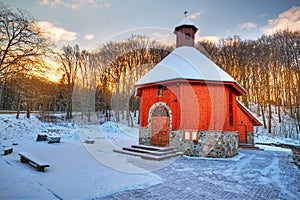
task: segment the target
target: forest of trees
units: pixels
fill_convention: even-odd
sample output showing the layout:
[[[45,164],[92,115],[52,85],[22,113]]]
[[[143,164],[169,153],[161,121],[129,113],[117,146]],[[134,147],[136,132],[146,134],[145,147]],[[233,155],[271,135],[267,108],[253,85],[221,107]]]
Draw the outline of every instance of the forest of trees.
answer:
[[[162,44],[145,36],[132,35],[126,40],[104,44],[94,51],[81,50],[78,45],[71,46],[67,45],[56,51],[54,45],[44,38],[41,30],[36,26],[32,17],[24,11],[17,9],[12,9],[0,3],[0,45],[1,49],[0,56],[0,110],[26,110],[29,118],[30,110],[44,112],[65,112],[67,121],[73,118],[73,113],[80,114],[82,119],[87,117],[89,122],[92,113],[99,112],[108,117],[113,113],[114,120],[119,121],[124,118],[128,121],[128,125],[132,126],[132,118],[139,111],[139,100],[134,95],[134,84],[138,80],[157,63],[170,53],[175,48],[175,44],[171,45]],[[300,31],[283,30],[271,35],[265,35],[255,40],[242,40],[237,36],[220,40],[217,44],[207,41],[198,42],[195,47],[202,52],[228,73],[248,91],[248,95],[243,96],[240,100],[250,109],[256,105],[256,112],[262,116],[264,127],[268,129],[269,133],[273,133],[272,119],[274,108],[277,115],[279,123],[283,121],[284,115],[294,119],[295,123],[293,127],[298,135],[300,131]],[[49,67],[49,60],[56,62],[62,75],[59,82],[52,82],[44,76]]]
[[[298,134],[300,130],[300,42],[300,31],[293,31],[284,30],[268,36],[263,36],[254,41],[242,40],[237,36],[221,40],[217,46],[208,42],[204,42],[198,43],[199,50],[204,49],[212,60],[223,69],[227,72],[248,91],[248,95],[242,96],[241,100],[245,105],[251,109],[251,103],[258,105],[257,113],[262,116],[264,128],[267,128],[269,133],[273,133],[272,126],[272,116],[275,106],[275,111],[278,116],[278,123],[282,122],[283,115],[288,115],[295,120],[294,128]]]

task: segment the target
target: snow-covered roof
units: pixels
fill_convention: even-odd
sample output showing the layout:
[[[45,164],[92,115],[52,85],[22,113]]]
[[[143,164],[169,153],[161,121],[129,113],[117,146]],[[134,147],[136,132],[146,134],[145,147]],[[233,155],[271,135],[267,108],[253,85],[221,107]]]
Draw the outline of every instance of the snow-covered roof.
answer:
[[[260,119],[256,117],[256,115],[245,106],[242,102],[237,99],[236,100],[239,106],[243,107],[241,108],[243,109],[247,112],[248,116],[249,116],[256,122],[256,126],[261,126],[263,123]]]
[[[175,30],[179,27],[186,25],[190,26],[194,26],[197,30],[198,29],[196,25],[188,18],[184,18],[176,27]]]
[[[228,82],[235,83],[242,91],[246,92],[244,88],[237,83],[233,78],[204,55],[197,50],[193,47],[183,46],[176,49],[172,52],[160,62],[151,70],[143,77],[136,83],[136,86],[166,81],[180,79],[193,80],[215,81],[220,82]]]

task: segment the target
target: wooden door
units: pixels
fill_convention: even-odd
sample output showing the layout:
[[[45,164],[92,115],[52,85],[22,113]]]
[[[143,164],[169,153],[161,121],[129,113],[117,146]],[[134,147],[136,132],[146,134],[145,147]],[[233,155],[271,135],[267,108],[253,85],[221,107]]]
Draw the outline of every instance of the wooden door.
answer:
[[[247,129],[246,125],[240,125],[238,126],[239,138],[239,142],[242,143],[247,143]]]
[[[167,112],[166,108],[162,107],[157,107],[154,111],[151,118],[150,138],[150,144],[156,146],[168,146],[169,144],[170,123],[169,121],[170,119]]]
[[[157,117],[152,117],[151,122],[150,140],[150,144],[156,146],[168,146],[169,144],[169,117],[161,116]]]

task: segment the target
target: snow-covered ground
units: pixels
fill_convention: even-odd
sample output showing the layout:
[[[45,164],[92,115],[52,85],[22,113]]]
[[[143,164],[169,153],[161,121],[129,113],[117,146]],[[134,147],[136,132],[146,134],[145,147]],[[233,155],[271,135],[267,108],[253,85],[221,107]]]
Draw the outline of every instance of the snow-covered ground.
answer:
[[[291,151],[288,149],[259,145],[265,151],[259,150],[248,150],[240,149],[238,153],[243,155],[238,159],[213,159],[182,157],[175,162],[166,167],[154,172],[164,179],[162,183],[145,188],[126,191],[110,195],[101,200],[120,199],[134,200],[137,199],[141,200],[156,199],[162,200],[169,199],[204,199],[208,200],[223,199],[237,200],[244,199],[251,199],[268,200],[272,199],[291,200],[298,200],[300,196],[299,185],[300,187],[300,171],[296,166],[291,163]]]
[[[271,129],[272,133],[268,133],[268,129],[266,129],[262,126],[258,127],[254,127],[255,142],[257,143],[266,144],[286,144],[290,145],[299,146],[300,144],[300,133],[297,134],[296,125],[297,127],[297,121],[289,116],[288,111],[286,114],[283,108],[281,108],[281,122],[279,122],[279,116],[277,111],[274,106],[271,107],[272,113],[272,125]],[[251,104],[250,102],[251,110],[256,114],[262,123],[263,119],[262,115],[258,116],[258,108],[257,104]],[[266,120],[268,120],[266,115]]]
[[[61,123],[55,124],[43,123],[33,114],[29,120],[22,114],[19,120],[15,120],[15,115],[5,114],[0,116],[0,148],[10,146],[14,147],[14,153],[0,156],[0,199],[87,199],[100,198],[117,192],[123,194],[124,191],[151,188],[156,188],[152,193],[156,196],[157,184],[170,185],[175,181],[178,189],[183,188],[194,190],[191,186],[186,186],[188,180],[180,181],[173,177],[197,172],[210,170],[223,172],[227,172],[228,180],[239,179],[235,171],[228,168],[235,167],[241,168],[253,159],[253,165],[259,169],[254,153],[242,152],[235,158],[223,160],[188,158],[184,157],[178,160],[174,159],[159,162],[155,161],[147,161],[140,158],[114,153],[112,150],[138,143],[138,130],[137,126],[130,128],[124,124],[110,122],[100,125],[73,125],[69,123]],[[21,163],[17,154],[22,151],[29,152],[48,162],[51,166],[44,172],[39,172],[29,165]],[[289,162],[288,158],[291,152],[281,148],[273,148],[266,146],[259,146],[267,152],[261,154],[262,160],[269,157],[267,151],[273,152],[278,151],[284,156],[284,164],[289,166],[290,170],[297,170]],[[49,135],[61,135],[61,143],[36,142],[37,133],[45,133]],[[277,156],[273,166],[266,168],[267,172],[274,172],[278,179],[277,186],[287,176],[280,165],[278,173],[270,168],[278,167]],[[284,188],[293,199],[299,192]],[[222,166],[228,165],[227,171],[217,167],[214,163],[218,163]],[[272,144],[279,139],[271,137],[266,140]],[[202,164],[209,164],[207,170],[203,169]],[[86,143],[86,141],[94,141],[93,145]],[[289,185],[289,181],[285,181],[283,185]],[[298,141],[292,141],[296,146]],[[294,177],[300,177],[298,172]],[[239,185],[232,182],[234,187]],[[241,175],[246,173],[241,170]],[[160,190],[162,196],[164,190]],[[216,185],[220,184],[215,180]]]
[[[296,146],[300,146],[300,140],[297,140],[289,138],[282,137],[271,135],[273,134],[264,133],[266,134],[262,134],[256,133],[254,139],[255,143],[262,144],[284,144]]]
[[[268,133],[268,129],[263,128],[263,126],[259,127],[255,127],[254,134],[254,139],[255,143],[266,144],[286,144],[295,146],[299,146],[300,144],[300,136],[296,137],[294,136],[297,136],[296,131],[294,128],[291,131],[289,128],[294,121],[294,120],[287,117],[285,120],[285,123],[278,123],[278,115],[274,114],[272,121],[273,121],[273,126],[272,128],[273,132],[272,134]],[[285,137],[289,135],[294,137]],[[284,132],[288,133],[286,134],[282,133]],[[261,115],[259,118],[262,119]],[[288,127],[283,127],[286,126]]]
[[[10,146],[15,144],[13,153],[5,156],[0,156],[0,199],[52,199],[56,197],[64,199],[87,199],[105,196],[112,193],[130,189],[141,188],[162,182],[160,177],[154,174],[129,163],[123,156],[112,152],[119,144],[129,144],[133,141],[135,141],[136,135],[126,135],[116,123],[108,123],[101,126],[86,126],[78,127],[67,123],[54,125],[40,122],[34,114],[29,120],[22,115],[19,120],[15,120],[15,115],[0,115],[0,147]],[[29,152],[48,162],[50,166],[45,173],[39,172],[29,165],[21,163],[19,160],[18,152]],[[35,142],[38,133],[56,134],[61,136],[61,143],[48,144],[47,142]],[[95,144],[88,144],[84,143],[85,139],[91,140],[95,140]],[[106,137],[106,131],[110,131],[109,138]]]

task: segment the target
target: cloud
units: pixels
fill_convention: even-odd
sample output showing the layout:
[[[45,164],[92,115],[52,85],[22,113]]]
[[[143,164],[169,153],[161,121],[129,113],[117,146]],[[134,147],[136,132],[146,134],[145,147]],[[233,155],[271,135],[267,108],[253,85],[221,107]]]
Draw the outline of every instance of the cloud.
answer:
[[[187,17],[190,19],[195,19],[202,14],[201,13],[200,11],[197,12],[192,14]]]
[[[217,44],[219,42],[220,38],[219,36],[203,36],[201,35],[201,31],[199,30],[195,35],[195,43],[200,42],[211,42],[215,44]]]
[[[263,13],[259,15],[258,18],[265,18],[266,17],[266,13]]]
[[[60,4],[61,3],[60,0],[55,0],[53,1],[49,0],[51,1],[47,0],[40,0],[38,3],[41,5],[45,5],[53,7]]]
[[[277,18],[268,20],[268,25],[267,25],[263,27],[262,28],[263,33],[267,35],[272,34],[278,31],[279,30],[283,30],[288,29],[292,31],[300,29],[300,7],[298,6],[293,6],[293,7],[286,11],[280,14]]]
[[[111,6],[110,3],[100,0],[72,0],[74,1],[66,0],[39,0],[39,4],[45,6],[55,7],[58,6],[62,6],[76,10],[80,8],[81,6],[85,5],[89,5],[96,8],[107,8]]]
[[[92,34],[87,34],[83,37],[87,40],[93,40],[94,39],[94,35]]]
[[[213,43],[216,44],[219,42],[220,38],[219,36],[205,36],[203,37],[198,37],[196,38],[196,42],[204,42],[208,41]]]
[[[248,23],[240,24],[238,27],[241,29],[245,29],[249,30],[257,27],[257,25],[251,22],[246,22]]]
[[[56,26],[52,23],[47,21],[38,21],[40,22],[36,22],[37,26],[42,30],[44,36],[55,42],[65,42],[74,41],[76,38],[76,33],[64,29]]]

